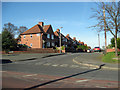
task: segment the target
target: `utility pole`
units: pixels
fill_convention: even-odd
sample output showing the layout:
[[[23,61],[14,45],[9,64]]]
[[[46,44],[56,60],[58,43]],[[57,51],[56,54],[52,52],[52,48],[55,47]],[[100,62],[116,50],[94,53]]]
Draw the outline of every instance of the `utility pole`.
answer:
[[[61,52],[61,33],[59,30],[60,36],[60,54]],[[63,28],[64,27],[60,27],[60,30]]]
[[[104,24],[105,36],[105,55],[107,52],[107,41],[106,30],[107,30],[106,27],[105,14],[105,8],[103,3],[103,12],[104,20]]]

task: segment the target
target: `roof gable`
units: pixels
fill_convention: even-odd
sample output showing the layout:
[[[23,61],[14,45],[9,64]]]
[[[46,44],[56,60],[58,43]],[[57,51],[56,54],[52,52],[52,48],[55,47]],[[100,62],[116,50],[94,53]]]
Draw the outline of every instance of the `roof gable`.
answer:
[[[53,30],[51,25],[45,25],[43,28],[43,29],[45,33],[49,33],[54,34]]]

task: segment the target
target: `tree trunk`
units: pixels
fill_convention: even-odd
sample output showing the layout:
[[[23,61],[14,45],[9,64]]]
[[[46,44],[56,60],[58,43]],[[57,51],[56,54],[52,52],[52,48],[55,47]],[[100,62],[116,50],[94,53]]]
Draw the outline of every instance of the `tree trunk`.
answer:
[[[115,37],[115,52],[116,56],[118,56],[117,45],[117,37]]]

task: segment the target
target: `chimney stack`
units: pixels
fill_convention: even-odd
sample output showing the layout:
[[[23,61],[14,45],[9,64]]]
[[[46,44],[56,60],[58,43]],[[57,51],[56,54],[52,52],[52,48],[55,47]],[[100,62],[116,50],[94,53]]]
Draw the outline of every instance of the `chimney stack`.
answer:
[[[38,23],[42,28],[44,26],[44,22],[38,22]]]
[[[60,29],[55,30],[58,32],[60,32]]]
[[[76,40],[76,37],[73,37],[73,40]]]
[[[66,35],[69,37],[69,34]]]

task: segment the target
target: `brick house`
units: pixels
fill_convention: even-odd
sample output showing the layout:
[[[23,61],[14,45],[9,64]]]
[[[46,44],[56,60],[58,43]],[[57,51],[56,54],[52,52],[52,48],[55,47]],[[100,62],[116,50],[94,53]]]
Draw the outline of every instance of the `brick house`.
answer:
[[[68,40],[68,47],[73,47],[73,39],[69,36],[71,35],[67,34],[66,37]]]
[[[61,32],[61,46],[63,46],[67,47],[68,45],[68,40]],[[53,33],[55,34],[57,38],[56,43],[56,44],[58,47],[60,42],[59,39],[60,41],[59,35],[60,37],[60,30],[58,29]]]
[[[56,38],[55,36],[51,25],[44,25],[44,23],[43,22],[39,22],[39,23],[26,31],[20,34],[21,40],[20,39],[20,44],[24,44],[32,48],[50,48],[55,46],[55,42]]]
[[[73,44],[74,46],[81,45],[76,39],[76,37],[73,37]]]

